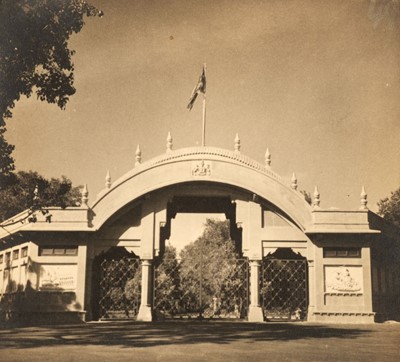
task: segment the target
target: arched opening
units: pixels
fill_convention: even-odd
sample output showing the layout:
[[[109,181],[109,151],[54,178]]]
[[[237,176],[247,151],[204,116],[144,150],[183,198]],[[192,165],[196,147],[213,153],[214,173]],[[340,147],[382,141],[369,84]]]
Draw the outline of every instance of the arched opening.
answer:
[[[243,318],[247,317],[248,299],[248,261],[242,257],[241,242],[241,230],[236,227],[235,204],[231,202],[230,197],[191,197],[174,197],[167,207],[167,222],[161,233],[160,247],[161,253],[155,261],[153,310],[155,319],[186,318]],[[197,215],[202,214],[209,217],[205,223],[203,233],[194,240],[184,245],[175,245],[167,239],[171,237],[173,221],[177,215]],[[211,217],[218,214],[217,219]]]
[[[137,316],[141,299],[141,276],[140,259],[133,253],[128,252],[125,247],[111,247],[107,251],[100,254],[94,259],[93,268],[93,299],[92,308],[94,320],[123,319],[133,319]]]
[[[264,319],[268,321],[281,320],[305,320],[307,316],[308,302],[308,288],[307,259],[296,253],[290,248],[279,248],[273,253],[271,253],[264,257],[261,265],[260,296]]]

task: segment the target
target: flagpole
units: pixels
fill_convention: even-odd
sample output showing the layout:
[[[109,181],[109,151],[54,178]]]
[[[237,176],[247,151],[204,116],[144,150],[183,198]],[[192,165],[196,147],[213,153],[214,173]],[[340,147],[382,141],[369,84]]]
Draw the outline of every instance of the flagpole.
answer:
[[[205,140],[206,124],[206,92],[204,92],[203,95],[203,111],[202,128],[202,145],[204,148],[205,144]],[[204,74],[206,78],[206,63],[204,63]]]

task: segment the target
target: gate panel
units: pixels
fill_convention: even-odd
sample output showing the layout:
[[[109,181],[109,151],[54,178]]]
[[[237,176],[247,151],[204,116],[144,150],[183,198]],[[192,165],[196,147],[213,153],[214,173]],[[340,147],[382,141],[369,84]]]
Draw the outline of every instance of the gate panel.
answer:
[[[263,259],[261,273],[261,286],[260,290],[261,296],[261,304],[265,320],[302,320],[306,318],[308,305],[307,276],[307,260],[267,259]]]
[[[126,256],[118,259],[105,259],[100,262],[98,266],[97,274],[98,282],[97,317],[102,320],[111,319],[136,318],[140,305],[141,283],[141,267],[139,258],[129,257]]]
[[[248,308],[248,259],[229,260],[225,265],[219,265],[219,270],[213,270],[216,266],[210,260],[195,258],[176,259],[163,258],[155,265],[154,274],[154,309],[156,317],[161,318],[246,318]]]

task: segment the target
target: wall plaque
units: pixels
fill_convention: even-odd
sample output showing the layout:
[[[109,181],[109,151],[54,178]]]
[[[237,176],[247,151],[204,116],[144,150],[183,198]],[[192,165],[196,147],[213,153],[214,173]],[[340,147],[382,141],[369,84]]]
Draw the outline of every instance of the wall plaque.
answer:
[[[361,266],[325,266],[325,291],[329,293],[347,293],[351,292],[356,293],[363,293],[363,272]]]
[[[76,289],[77,265],[65,265],[43,264],[40,266],[39,287],[40,290],[72,290]]]

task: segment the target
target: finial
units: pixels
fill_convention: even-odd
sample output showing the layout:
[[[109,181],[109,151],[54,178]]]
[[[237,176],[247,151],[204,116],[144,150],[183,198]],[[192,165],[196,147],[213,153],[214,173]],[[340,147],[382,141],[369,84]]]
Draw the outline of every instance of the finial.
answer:
[[[271,155],[268,148],[267,149],[265,155],[265,165],[266,167],[270,167],[271,163]]]
[[[88,205],[88,196],[89,194],[87,184],[84,184],[84,186],[81,192],[81,206],[85,207],[86,206]]]
[[[313,196],[314,197],[313,202],[313,208],[316,209],[320,207],[320,194],[318,190],[318,188],[316,185],[315,188]]]
[[[297,178],[294,172],[291,179],[291,188],[295,190],[297,190],[298,185],[297,182]]]
[[[167,153],[172,151],[173,141],[172,137],[170,132],[168,132],[167,141],[166,147],[167,149],[166,151]]]
[[[360,196],[360,203],[361,205],[359,209],[362,210],[367,210],[367,194],[363,185],[362,188]]]
[[[108,190],[111,186],[111,178],[109,170],[107,170],[107,172],[105,180],[105,186]]]
[[[234,140],[234,149],[235,153],[240,153],[240,149],[241,145],[240,144],[240,140],[237,132],[236,135],[236,136]]]
[[[141,151],[139,143],[136,150],[136,159],[135,166],[136,166],[140,165],[142,157],[141,156]]]

